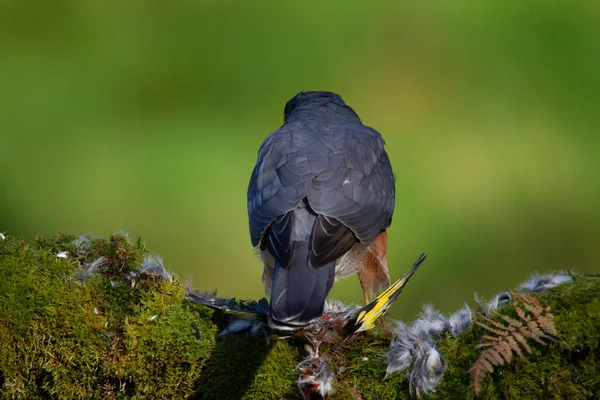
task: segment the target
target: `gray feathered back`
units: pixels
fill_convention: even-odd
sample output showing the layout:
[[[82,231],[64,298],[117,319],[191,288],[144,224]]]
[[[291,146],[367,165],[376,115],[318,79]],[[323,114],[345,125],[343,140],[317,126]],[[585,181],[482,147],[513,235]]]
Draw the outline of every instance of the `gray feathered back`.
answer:
[[[395,187],[391,166],[384,148],[383,137],[375,130],[362,124],[355,112],[343,102],[339,96],[329,92],[309,92],[297,94],[286,106],[285,115],[286,121],[282,127],[268,136],[260,148],[257,163],[252,174],[248,190],[248,210],[251,239],[254,246],[259,244],[268,226],[277,218],[298,207],[305,197],[313,212],[337,219],[350,229],[362,243],[371,243],[381,231],[390,225],[394,207]]]

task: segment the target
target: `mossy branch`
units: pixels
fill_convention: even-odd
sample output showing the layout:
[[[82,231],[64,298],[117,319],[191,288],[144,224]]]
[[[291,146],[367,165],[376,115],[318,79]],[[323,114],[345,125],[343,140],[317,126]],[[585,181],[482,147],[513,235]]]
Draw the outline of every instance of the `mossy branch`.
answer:
[[[60,235],[49,239],[37,238],[29,242],[10,236],[0,240],[0,397],[5,398],[145,398],[251,399],[300,399],[297,383],[299,371],[294,368],[305,358],[304,343],[298,340],[274,340],[268,346],[264,337],[241,334],[217,337],[227,323],[227,316],[186,300],[186,283],[176,276],[156,276],[143,243],[117,235],[108,240],[91,239],[78,242],[74,236]],[[540,302],[551,307],[557,336],[547,347],[531,345],[531,354],[495,368],[481,383],[481,395],[486,398],[590,398],[600,392],[600,275],[589,274],[536,295]],[[335,377],[333,399],[407,399],[412,397],[404,372],[386,375],[387,360],[384,356],[393,334],[390,322],[384,320],[376,330],[358,334],[340,346],[323,350]],[[444,335],[434,344],[448,362],[444,377],[431,398],[475,398],[469,386],[469,370],[483,350],[473,350],[487,332],[472,322],[461,336]],[[490,317],[498,323],[524,319],[513,304],[507,304],[497,311],[506,318]],[[477,314],[473,321],[498,327]]]

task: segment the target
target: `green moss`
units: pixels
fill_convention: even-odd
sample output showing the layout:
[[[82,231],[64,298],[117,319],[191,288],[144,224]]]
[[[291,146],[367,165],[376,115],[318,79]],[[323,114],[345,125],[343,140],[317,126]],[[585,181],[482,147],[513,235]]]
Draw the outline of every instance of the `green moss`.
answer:
[[[200,399],[273,399],[298,398],[295,382],[299,373],[293,369],[301,360],[298,348],[282,341],[276,341],[271,345],[267,345],[265,339],[242,334],[219,338],[210,359],[204,368],[194,397]]]
[[[138,268],[147,252],[143,244],[115,234],[109,241],[91,240],[78,249],[72,247],[74,236],[58,235],[50,239],[37,238],[30,242],[11,237],[0,242],[0,398],[131,398],[266,399],[299,399],[296,365],[307,355],[300,340],[275,340],[268,345],[264,338],[241,334],[216,338],[217,334],[228,320],[223,314],[186,301],[185,283],[175,277],[172,282],[147,275],[138,276],[134,284],[122,276]],[[533,353],[524,360],[516,358],[508,365],[497,367],[483,382],[483,397],[488,399],[551,398],[585,399],[600,393],[600,275],[587,275],[540,294],[539,299],[552,307],[559,335],[558,340],[546,347],[533,344]],[[330,399],[411,399],[404,373],[393,374],[384,379],[387,364],[385,356],[392,334],[384,323],[375,330],[360,334],[336,347],[323,346],[319,352],[328,357],[335,376],[336,393]],[[448,369],[432,398],[475,398],[469,387],[469,369],[479,355],[474,349],[484,331],[472,324],[458,339],[445,335],[435,344],[448,362]],[[84,281],[72,278],[101,256],[106,259],[99,272]],[[514,307],[509,304],[498,311],[514,317]],[[56,253],[69,250],[69,259],[57,258]]]
[[[331,360],[343,367],[337,366],[338,373],[335,387],[336,391],[334,398],[339,399],[357,398],[362,399],[401,399],[408,398],[408,387],[401,374],[390,375],[385,379],[387,363],[385,352],[389,346],[390,337],[388,333],[376,331],[361,335],[340,352],[341,356]]]
[[[214,330],[210,322],[211,311],[185,302],[185,285],[176,279],[171,282],[144,275],[133,287],[130,282],[120,277],[122,273],[136,269],[146,253],[140,242],[132,244],[125,236],[113,236],[110,241],[95,240],[90,242],[89,251],[86,255],[71,254],[69,259],[56,258],[56,253],[71,248],[72,236],[58,236],[51,239],[38,239],[30,244],[12,237],[0,242],[0,395],[4,397],[31,398],[111,398],[156,396],[165,397],[184,397],[192,391],[204,362],[209,356],[214,345]],[[105,257],[108,261],[101,274],[82,282],[70,277],[83,265],[99,257]]]

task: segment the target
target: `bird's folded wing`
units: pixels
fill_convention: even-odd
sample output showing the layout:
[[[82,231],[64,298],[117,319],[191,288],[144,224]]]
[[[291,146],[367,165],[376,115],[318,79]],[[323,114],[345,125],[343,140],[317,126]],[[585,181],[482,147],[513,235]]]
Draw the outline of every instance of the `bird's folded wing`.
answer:
[[[347,324],[349,334],[355,333],[373,328],[376,320],[386,313],[397,298],[406,284],[427,256],[423,253],[413,265],[410,270],[383,292],[374,300],[362,308],[358,313],[355,319],[351,321]]]

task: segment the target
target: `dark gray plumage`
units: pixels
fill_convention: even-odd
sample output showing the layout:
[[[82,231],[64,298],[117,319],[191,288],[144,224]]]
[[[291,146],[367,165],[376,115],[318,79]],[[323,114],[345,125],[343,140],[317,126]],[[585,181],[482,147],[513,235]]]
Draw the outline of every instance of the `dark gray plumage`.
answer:
[[[271,322],[273,326],[293,328],[304,325],[322,314],[324,301],[335,279],[345,275],[340,273],[339,260],[357,243],[370,244],[390,225],[394,207],[395,190],[393,174],[381,135],[375,130],[362,124],[356,113],[336,94],[329,92],[300,92],[285,105],[283,126],[268,136],[259,150],[257,163],[251,177],[248,190],[248,212],[252,244],[269,253],[274,260],[271,294]]]

